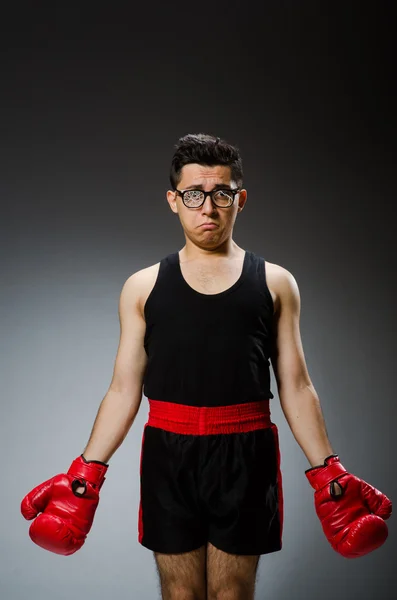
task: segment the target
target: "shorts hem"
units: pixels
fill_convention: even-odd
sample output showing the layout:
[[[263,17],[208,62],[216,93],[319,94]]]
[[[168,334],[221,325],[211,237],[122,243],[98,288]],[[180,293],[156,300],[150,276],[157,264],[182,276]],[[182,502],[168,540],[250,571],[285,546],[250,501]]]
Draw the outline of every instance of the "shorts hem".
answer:
[[[207,544],[207,540],[203,540],[200,542],[190,544],[189,546],[179,547],[174,546],[170,547],[166,547],[141,541],[138,540],[139,544],[147,549],[157,553],[166,554],[177,554],[191,552],[198,549],[203,546]]]
[[[277,552],[282,550],[282,544],[277,546],[261,548],[262,547],[250,548],[246,547],[242,549],[235,545],[211,539],[207,540],[215,547],[220,550],[227,553],[232,554],[245,556],[246,555],[262,555]]]

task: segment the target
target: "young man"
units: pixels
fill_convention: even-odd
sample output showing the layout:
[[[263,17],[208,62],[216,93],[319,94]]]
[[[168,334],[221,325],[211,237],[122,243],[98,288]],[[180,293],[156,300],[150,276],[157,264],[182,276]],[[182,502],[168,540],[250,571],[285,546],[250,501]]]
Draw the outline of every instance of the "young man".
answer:
[[[61,554],[71,554],[81,547],[91,527],[109,460],[126,436],[140,407],[143,392],[150,404],[149,418],[144,428],[141,458],[141,497],[138,522],[139,542],[154,552],[164,599],[253,599],[259,556],[282,549],[283,501],[277,426],[270,420],[270,360],[274,371],[280,402],[290,428],[312,467],[305,472],[315,491],[316,509],[327,537],[335,550],[347,557],[361,556],[380,546],[388,536],[385,520],[391,513],[391,503],[387,496],[345,471],[329,442],[319,400],[307,370],[299,329],[300,297],[297,284],[291,272],[239,247],[232,238],[234,225],[248,198],[243,183],[242,161],[237,149],[221,139],[201,134],[181,137],[173,157],[167,199],[171,210],[178,215],[186,238],[184,247],[152,266],[132,274],[123,285],[119,307],[121,332],[112,381],[100,408],[86,449],[72,464],[67,474],[60,474],[31,491],[22,502],[22,513],[30,520],[37,516],[30,529],[31,538],[40,546]]]

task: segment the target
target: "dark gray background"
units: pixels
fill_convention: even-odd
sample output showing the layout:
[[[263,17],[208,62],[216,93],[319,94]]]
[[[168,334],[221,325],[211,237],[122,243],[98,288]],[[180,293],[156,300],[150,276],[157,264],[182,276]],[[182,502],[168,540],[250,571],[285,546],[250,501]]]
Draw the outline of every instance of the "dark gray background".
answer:
[[[346,467],[395,499],[396,261],[394,207],[395,74],[392,58],[394,29],[390,2],[220,2],[192,4],[179,2],[140,6],[93,3],[18,3],[2,14],[1,119],[1,424],[2,484],[0,592],[4,600],[92,598],[157,598],[158,591],[152,554],[137,543],[138,476],[141,435],[148,411],[145,397],[129,436],[113,458],[93,528],[83,550],[67,559],[42,551],[29,540],[27,524],[19,514],[20,500],[33,486],[67,468],[86,443],[99,405],[110,383],[119,334],[117,308],[121,287],[130,274],[183,247],[184,240],[179,220],[168,208],[165,197],[173,146],[183,134],[202,132],[216,134],[239,146],[243,157],[248,201],[235,226],[234,240],[241,246],[289,269],[297,279],[302,299],[301,331],[308,367],[321,401],[331,441]],[[276,394],[271,411],[280,432],[285,501],[284,549],[261,559],[257,598],[281,599],[393,599],[397,583],[394,559],[397,550],[395,516],[390,521],[390,538],[380,550],[352,562],[338,556],[327,543],[313,509],[313,495],[303,472],[309,466],[283,418]]]

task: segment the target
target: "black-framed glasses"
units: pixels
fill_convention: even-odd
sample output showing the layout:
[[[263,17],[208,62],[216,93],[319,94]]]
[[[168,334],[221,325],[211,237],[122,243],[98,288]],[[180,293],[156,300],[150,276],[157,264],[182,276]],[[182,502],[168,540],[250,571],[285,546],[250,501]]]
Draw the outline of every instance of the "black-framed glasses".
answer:
[[[207,192],[197,189],[181,190],[175,189],[175,192],[182,197],[182,201],[184,205],[190,208],[197,208],[203,205],[207,196],[210,195],[212,201],[216,206],[224,208],[230,207],[234,202],[236,194],[240,192],[242,188],[231,189],[226,188],[222,189],[218,189]]]

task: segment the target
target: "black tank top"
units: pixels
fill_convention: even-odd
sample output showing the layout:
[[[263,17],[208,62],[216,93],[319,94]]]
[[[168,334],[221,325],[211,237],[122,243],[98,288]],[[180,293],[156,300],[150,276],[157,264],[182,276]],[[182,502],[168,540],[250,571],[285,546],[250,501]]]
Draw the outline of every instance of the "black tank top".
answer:
[[[203,294],[193,289],[185,280],[181,271],[178,252],[169,255],[161,260],[156,282],[145,304],[144,311],[146,326],[144,345],[148,358],[143,384],[143,392],[146,398],[188,405],[211,407],[245,403],[274,398],[270,388],[269,359],[272,347],[273,301],[266,282],[265,260],[252,252],[246,251],[241,276],[229,289],[217,294]]]

